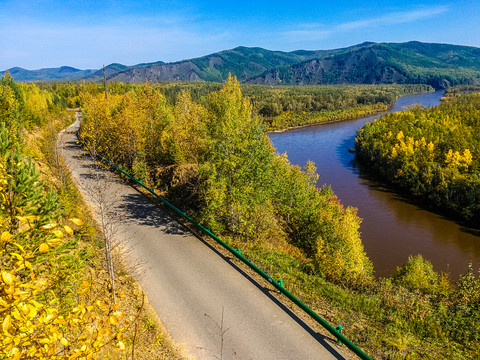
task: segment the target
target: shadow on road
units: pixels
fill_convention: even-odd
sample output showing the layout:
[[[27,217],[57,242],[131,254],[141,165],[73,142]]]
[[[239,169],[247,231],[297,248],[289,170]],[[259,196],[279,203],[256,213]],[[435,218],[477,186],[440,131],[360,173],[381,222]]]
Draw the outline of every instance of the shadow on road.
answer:
[[[185,235],[190,234],[189,230],[184,226],[171,218],[154,203],[153,203],[144,195],[140,193],[136,194],[131,194],[124,197],[122,206],[125,211],[128,220],[135,221],[140,224],[155,227],[162,227],[165,233],[170,234]]]
[[[67,141],[63,146],[64,149],[71,150],[76,150],[83,151],[83,148],[81,144],[76,142],[76,141],[71,140],[73,141]]]

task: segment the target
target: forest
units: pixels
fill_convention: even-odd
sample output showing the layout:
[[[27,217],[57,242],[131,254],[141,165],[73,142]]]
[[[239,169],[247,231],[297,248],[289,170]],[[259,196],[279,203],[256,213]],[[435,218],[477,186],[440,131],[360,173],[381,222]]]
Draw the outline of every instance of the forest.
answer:
[[[277,153],[266,135],[266,119],[258,112],[269,102],[258,95],[256,102],[242,93],[247,91],[231,76],[224,85],[209,84],[209,91],[197,84],[184,88],[179,84],[146,84],[141,85],[111,84],[106,97],[101,86],[91,83],[20,85],[7,76],[0,84],[0,114],[10,139],[26,150],[27,134],[51,134],[43,146],[33,152],[36,159],[45,159],[53,135],[72,118],[66,114],[67,107],[81,107],[83,119],[79,134],[91,153],[105,156],[155,190],[231,245],[242,248],[242,253],[275,278],[283,278],[288,289],[329,322],[343,325],[345,335],[374,358],[389,359],[449,358],[454,359],[477,359],[480,355],[480,274],[470,265],[458,280],[434,271],[432,264],[420,255],[412,256],[391,278],[376,278],[373,267],[364,251],[359,228],[361,221],[354,208],[343,206],[329,187],[316,187],[317,174],[314,163],[309,163],[302,169],[289,163],[287,156]],[[110,316],[117,308],[106,300],[103,309],[85,295],[80,305],[77,298],[57,291],[84,286],[90,289],[90,283],[76,268],[51,283],[58,284],[58,289],[32,279],[31,272],[58,275],[44,266],[67,260],[61,254],[79,257],[75,251],[82,248],[87,233],[78,218],[88,211],[72,210],[79,201],[57,183],[50,186],[65,199],[74,198],[63,208],[54,206],[40,214],[39,198],[51,199],[46,186],[34,186],[31,182],[26,185],[35,189],[35,193],[24,198],[32,200],[21,214],[15,213],[20,206],[2,208],[2,276],[0,283],[3,299],[8,299],[9,304],[1,303],[0,320],[8,333],[1,341],[16,344],[5,348],[0,358],[8,358],[37,347],[29,340],[40,333],[32,331],[27,339],[20,330],[45,322],[42,314],[67,317],[74,307],[85,306],[85,312],[97,311]],[[465,129],[462,137],[456,137],[459,146],[450,145],[439,159],[459,177],[478,169],[478,147],[470,147]],[[411,148],[428,156],[440,146],[438,141],[409,132],[405,129],[379,138],[395,138],[390,153],[397,143],[397,154],[409,156]],[[85,339],[71,336],[62,322],[51,328],[51,344],[64,351],[82,349],[85,344],[67,345]],[[477,94],[443,102],[437,113],[449,109],[451,118],[460,111],[457,100],[472,111],[469,122],[476,118]],[[30,282],[37,293],[28,293],[32,300],[18,299],[11,287]],[[52,112],[65,119],[62,124],[51,128],[45,125]],[[113,345],[120,350],[132,344],[120,335]],[[109,322],[111,334],[122,331],[113,325],[124,320],[116,317]],[[433,110],[414,109],[406,112],[408,118]],[[31,257],[52,256],[47,263],[28,259],[23,251]],[[267,89],[266,99],[289,88]],[[11,155],[0,158],[2,169],[7,169]],[[90,251],[83,250],[85,264],[91,263]],[[27,313],[28,304],[45,310]],[[306,109],[316,111],[306,103],[292,110]],[[334,86],[324,91],[338,92],[341,87]],[[73,331],[83,332],[81,320]],[[454,134],[442,133],[438,137],[449,139]],[[56,251],[68,243],[68,252]],[[12,229],[10,218],[20,226]],[[106,335],[93,350],[97,352]],[[297,101],[304,90],[299,87]],[[466,117],[456,129],[467,123]],[[411,123],[412,132],[419,126]],[[7,178],[11,172],[1,170]],[[289,96],[284,93],[285,105]],[[56,335],[62,329],[63,337]]]
[[[324,122],[342,120],[372,115],[386,110],[400,96],[411,94],[433,91],[432,87],[420,84],[408,85],[340,85],[282,86],[268,86],[243,84],[241,87],[243,96],[250,101],[255,113],[262,118],[264,129],[268,131],[281,130]],[[206,105],[209,94],[222,88],[224,84],[205,82],[158,82],[150,85],[162,93],[169,104],[175,105],[179,94],[183,91],[189,91],[193,101]],[[92,83],[41,83],[40,88],[53,92],[56,100],[74,108],[82,105],[81,93],[99,94],[104,91],[103,85]],[[108,86],[110,94],[121,95],[142,85],[109,82]]]
[[[426,109],[417,108],[385,116],[364,126],[357,134],[355,149],[358,158],[389,182],[419,200],[438,210],[449,213],[474,225],[480,224],[480,93],[462,94],[471,90],[471,86],[460,89],[452,88],[446,95],[442,104],[434,108]]]

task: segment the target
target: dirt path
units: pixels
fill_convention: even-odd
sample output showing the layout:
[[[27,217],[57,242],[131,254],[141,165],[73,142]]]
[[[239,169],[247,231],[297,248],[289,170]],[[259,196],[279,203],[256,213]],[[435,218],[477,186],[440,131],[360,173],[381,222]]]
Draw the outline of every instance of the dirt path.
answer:
[[[116,239],[122,245],[124,261],[130,265],[135,276],[146,292],[149,301],[177,344],[181,346],[189,358],[208,359],[344,359],[337,352],[335,343],[314,331],[271,295],[271,290],[264,288],[238,269],[235,261],[225,257],[207,244],[191,234],[186,228],[172,219],[160,208],[133,188],[123,183],[112,174],[97,166],[91,158],[85,155],[75,136],[79,124],[78,119],[76,123],[60,133],[58,143],[59,149],[67,164],[77,185],[88,203],[95,209],[99,218],[103,209],[107,225]]]

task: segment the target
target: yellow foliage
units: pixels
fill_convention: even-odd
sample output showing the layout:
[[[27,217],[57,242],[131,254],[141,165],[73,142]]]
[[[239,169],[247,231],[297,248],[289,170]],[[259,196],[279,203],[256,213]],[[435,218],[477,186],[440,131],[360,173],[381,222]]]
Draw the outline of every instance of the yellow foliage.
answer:
[[[70,227],[63,227],[68,235],[65,235],[56,223],[51,222],[39,229],[33,227],[17,228],[14,233],[3,231],[1,235],[0,258],[2,266],[0,281],[0,320],[2,335],[0,339],[0,359],[56,359],[93,358],[103,346],[122,333],[127,324],[125,314],[117,310],[104,301],[93,298],[90,289],[89,282],[83,280],[79,286],[75,279],[62,276],[62,281],[66,281],[77,297],[69,299],[61,298],[55,291],[54,281],[58,281],[55,253],[48,251],[52,245],[58,245],[74,232]],[[38,217],[26,216],[17,219],[23,222],[42,220]],[[0,231],[6,228],[6,220],[0,211]],[[117,343],[118,351],[125,351],[125,344],[121,341]],[[83,223],[80,219],[70,219],[73,223],[79,226]],[[0,171],[0,178],[6,175]],[[36,240],[41,245],[33,245]]]
[[[52,234],[59,238],[62,238],[64,235],[62,231],[57,229],[56,230],[52,230]]]
[[[74,231],[73,230],[70,226],[66,225],[64,225],[64,228],[67,233],[67,234],[72,235],[73,235]]]
[[[445,164],[446,164],[451,167],[455,167],[466,171],[471,164],[473,160],[472,155],[469,149],[465,149],[463,153],[464,154],[461,154],[457,151],[452,151],[454,150],[450,149],[449,150],[445,156]]]
[[[467,167],[472,164],[473,159],[472,155],[469,149],[465,149],[463,153],[463,161]]]
[[[43,224],[42,229],[48,230],[52,229],[56,227],[56,224],[54,223],[50,223],[45,225],[44,226]]]
[[[2,276],[2,282],[3,280],[4,284],[9,285],[9,286],[13,284],[15,280],[15,278],[11,273],[4,271],[3,270],[1,274]]]
[[[398,147],[396,144],[395,147],[392,148],[391,157],[394,158],[398,156],[398,150],[397,152]]]
[[[11,238],[11,234],[7,231],[4,231],[1,235],[0,240],[5,243],[10,242]]]
[[[431,142],[429,142],[428,146],[427,144],[427,150],[430,152],[428,153],[433,153],[434,151],[434,144]]]
[[[78,226],[82,226],[84,222],[80,219],[76,218],[70,218],[69,221],[70,221],[76,225]]]
[[[44,243],[42,243],[39,247],[39,251],[42,253],[46,253],[49,249],[49,248],[48,244]]]
[[[399,131],[401,132],[398,132],[396,137],[398,141],[402,141],[404,138],[404,136],[403,131]]]

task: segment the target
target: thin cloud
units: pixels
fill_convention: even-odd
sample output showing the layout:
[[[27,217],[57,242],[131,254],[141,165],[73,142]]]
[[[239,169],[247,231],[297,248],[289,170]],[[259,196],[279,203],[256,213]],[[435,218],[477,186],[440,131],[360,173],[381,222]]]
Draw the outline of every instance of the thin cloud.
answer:
[[[433,8],[420,10],[416,10],[405,12],[398,12],[389,14],[382,17],[343,23],[335,27],[335,30],[340,31],[351,31],[369,27],[387,25],[392,25],[411,22],[435,16],[443,13],[449,10],[447,6],[440,6]]]
[[[302,25],[301,29],[292,30],[284,33],[287,37],[300,37],[305,40],[318,40],[325,39],[337,33],[344,32],[351,32],[375,27],[388,26],[405,23],[413,22],[436,16],[446,12],[449,10],[449,6],[435,6],[437,7],[401,12],[395,12],[380,17],[353,21],[342,23],[332,27],[320,24],[308,24]]]

